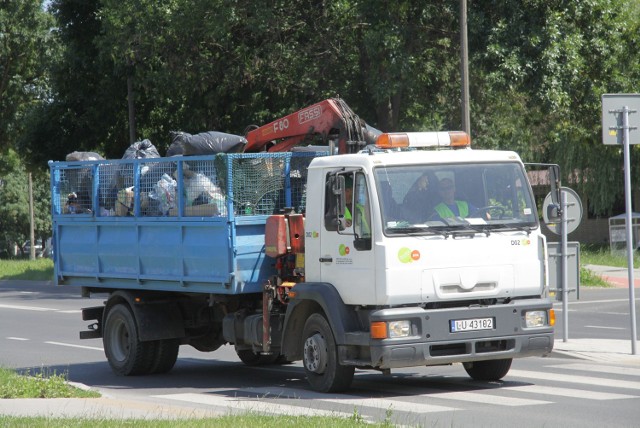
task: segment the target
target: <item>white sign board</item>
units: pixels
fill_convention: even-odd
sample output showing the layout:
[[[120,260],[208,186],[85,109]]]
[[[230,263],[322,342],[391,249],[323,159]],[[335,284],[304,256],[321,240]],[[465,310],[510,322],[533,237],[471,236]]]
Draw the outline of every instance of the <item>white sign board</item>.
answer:
[[[630,139],[629,144],[640,144],[640,131],[636,128],[640,128],[640,94],[604,94],[602,97],[602,140],[605,145],[623,145],[623,120],[622,109],[626,106],[631,111],[636,111],[629,114],[629,126],[637,129],[630,129]],[[617,113],[611,111],[619,111]]]

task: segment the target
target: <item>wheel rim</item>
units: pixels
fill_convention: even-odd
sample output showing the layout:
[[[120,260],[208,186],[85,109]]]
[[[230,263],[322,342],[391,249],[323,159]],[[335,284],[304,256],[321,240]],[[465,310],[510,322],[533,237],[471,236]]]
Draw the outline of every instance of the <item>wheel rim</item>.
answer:
[[[112,354],[115,360],[120,361],[124,361],[127,357],[129,353],[129,332],[126,325],[122,320],[118,320],[116,324],[113,329],[113,333],[110,338],[110,346]]]
[[[304,354],[303,358],[305,367],[308,371],[320,374],[322,374],[325,370],[327,362],[327,346],[324,338],[321,334],[317,333],[306,339],[304,346]]]

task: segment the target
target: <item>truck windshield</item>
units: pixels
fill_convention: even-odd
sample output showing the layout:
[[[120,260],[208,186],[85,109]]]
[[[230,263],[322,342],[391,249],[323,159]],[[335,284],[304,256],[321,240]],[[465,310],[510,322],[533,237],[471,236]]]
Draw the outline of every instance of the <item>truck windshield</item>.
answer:
[[[410,165],[378,167],[375,172],[384,229],[386,234],[428,233],[443,234],[464,230],[488,233],[495,231],[518,230],[529,230],[538,226],[538,218],[530,187],[523,168],[519,163],[498,163],[435,165]]]

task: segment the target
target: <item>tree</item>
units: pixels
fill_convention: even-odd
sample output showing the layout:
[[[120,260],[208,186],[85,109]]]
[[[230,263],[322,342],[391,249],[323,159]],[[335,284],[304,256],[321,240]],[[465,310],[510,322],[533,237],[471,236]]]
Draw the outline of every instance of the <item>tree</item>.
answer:
[[[472,129],[478,130],[476,141],[482,146],[517,149],[527,161],[543,161],[559,163],[565,173],[564,184],[571,175],[572,185],[586,195],[592,212],[609,214],[614,201],[622,192],[622,180],[615,172],[620,170],[621,158],[615,149],[605,148],[601,141],[600,118],[601,95],[605,93],[633,92],[640,73],[638,50],[638,6],[633,14],[627,14],[627,2],[620,0],[591,0],[579,2],[532,0],[524,2],[509,0],[496,0],[485,2],[472,2],[470,13],[471,66],[472,98],[474,102]]]
[[[47,82],[46,63],[42,58],[47,58],[48,54],[50,36],[49,32],[52,22],[49,15],[42,9],[42,0],[23,0],[19,1],[5,0],[0,0],[0,153],[4,152],[13,145],[22,128],[20,120],[26,108],[42,99],[46,94]]]
[[[30,233],[29,199],[28,190],[28,176],[25,167],[13,150],[8,150],[0,160],[0,241],[5,246],[4,250],[10,254],[10,248],[14,243],[20,246],[29,239]],[[45,239],[51,235],[49,179],[46,174],[40,171],[33,174],[34,192],[35,234],[36,238]]]

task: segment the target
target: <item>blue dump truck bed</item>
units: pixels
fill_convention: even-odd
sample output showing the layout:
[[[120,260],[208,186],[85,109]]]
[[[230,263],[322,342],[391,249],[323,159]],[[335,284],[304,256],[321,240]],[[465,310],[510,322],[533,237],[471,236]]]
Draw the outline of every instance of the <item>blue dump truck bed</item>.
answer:
[[[64,162],[50,162],[52,206],[55,284],[83,286],[93,289],[124,289],[175,291],[189,293],[239,294],[261,292],[264,281],[274,274],[272,262],[265,254],[264,233],[267,216],[289,207],[304,213],[307,167],[314,157],[327,154],[322,152],[293,152],[287,153],[234,154],[126,160],[111,160]]]

